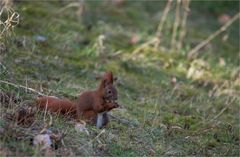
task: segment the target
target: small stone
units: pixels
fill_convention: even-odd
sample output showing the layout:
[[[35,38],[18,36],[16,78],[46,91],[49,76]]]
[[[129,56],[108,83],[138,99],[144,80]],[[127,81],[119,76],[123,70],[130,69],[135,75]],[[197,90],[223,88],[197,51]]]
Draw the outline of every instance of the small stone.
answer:
[[[33,37],[35,38],[34,39],[38,42],[45,42],[47,39],[45,36],[37,35]]]

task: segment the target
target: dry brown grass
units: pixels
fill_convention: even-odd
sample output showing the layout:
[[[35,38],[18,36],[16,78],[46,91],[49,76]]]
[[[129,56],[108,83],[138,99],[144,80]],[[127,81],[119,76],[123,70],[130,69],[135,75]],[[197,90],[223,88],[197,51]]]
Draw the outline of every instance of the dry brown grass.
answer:
[[[13,1],[11,0],[1,0],[0,5],[1,9],[3,7],[11,8],[13,4]]]
[[[2,0],[0,3],[0,39],[1,39],[7,36],[10,36],[13,29],[17,24],[18,26],[19,20],[19,15],[12,7],[12,1],[10,0]]]

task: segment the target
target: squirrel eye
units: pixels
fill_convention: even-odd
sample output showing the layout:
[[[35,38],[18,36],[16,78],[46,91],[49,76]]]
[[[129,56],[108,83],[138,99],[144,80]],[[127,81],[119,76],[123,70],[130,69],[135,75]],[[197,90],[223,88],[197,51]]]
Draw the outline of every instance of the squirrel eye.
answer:
[[[113,92],[110,90],[107,92],[110,94]]]

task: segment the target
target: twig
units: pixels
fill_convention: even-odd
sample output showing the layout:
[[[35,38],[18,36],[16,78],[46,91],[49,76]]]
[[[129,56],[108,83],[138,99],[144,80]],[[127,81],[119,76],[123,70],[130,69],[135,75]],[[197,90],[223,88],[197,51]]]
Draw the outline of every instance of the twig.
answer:
[[[1,80],[0,79],[0,83],[2,83],[10,85],[15,87],[20,88],[26,89],[34,93],[36,93],[42,96],[46,96],[46,95],[32,88],[27,87],[22,85],[18,85],[13,83]]]
[[[201,124],[205,124],[205,125],[210,123],[214,120],[221,116],[224,112],[230,105],[231,104],[233,103],[236,98],[234,97],[230,102],[230,96],[226,101],[225,103],[226,105],[216,116],[209,120],[204,120],[196,124],[196,126],[200,126]]]
[[[132,52],[133,57],[135,55],[142,50],[147,47],[155,43],[159,43],[160,42],[159,38],[154,38],[146,42],[141,45],[136,49]]]
[[[6,70],[6,67],[0,62],[1,67],[5,70]]]
[[[183,40],[186,34],[186,25],[188,14],[190,10],[189,9],[190,0],[185,0],[181,1],[183,2],[184,11],[182,21],[180,27],[180,32],[179,39],[177,45],[177,50],[180,50],[182,47]]]
[[[133,51],[131,57],[132,57],[145,48],[153,44],[154,44],[154,47],[157,48],[159,46],[160,42],[161,34],[163,27],[164,24],[169,11],[173,0],[168,0],[167,4],[166,5],[162,16],[159,24],[157,29],[155,37],[148,41],[144,43],[137,48]]]
[[[1,39],[3,35],[8,33],[13,28],[17,25],[19,24],[19,17],[20,15],[12,9],[7,7],[2,7],[0,10],[0,37]],[[2,21],[1,17],[4,11],[6,11],[7,15],[7,19],[4,21]]]
[[[12,7],[13,3],[13,1],[11,0],[1,0],[0,3],[0,7],[5,7],[9,8]]]
[[[51,125],[52,127],[52,122],[53,120],[52,115],[47,112],[47,104],[46,107],[44,111],[44,126],[42,130],[39,132],[42,133],[47,130]],[[50,118],[49,123],[46,122],[46,114],[48,113]]]
[[[169,11],[171,7],[172,1],[174,0],[168,0],[167,5],[165,7],[162,18],[161,19],[157,29],[156,35],[159,39],[161,36],[161,34],[163,27],[164,24]]]
[[[222,27],[212,34],[206,39],[199,44],[191,50],[188,53],[188,58],[190,59],[195,55],[197,55],[197,53],[200,49],[206,45],[217,36],[224,31],[234,22],[238,19],[240,18],[240,12],[239,12],[224,25]]]
[[[180,18],[180,6],[181,0],[177,0],[176,9],[175,16],[175,20],[174,24],[172,37],[171,42],[171,49],[173,50],[176,46],[176,40],[177,34],[177,30],[179,26]]]
[[[204,129],[200,129],[192,132],[191,135],[191,136],[195,136],[199,135],[203,133],[205,133],[217,127],[216,125],[213,125],[209,127]]]
[[[61,139],[61,142],[64,147],[66,147],[65,142],[64,144],[63,138],[67,135],[68,129],[67,129],[61,134],[63,135]]]
[[[97,48],[97,55],[103,54],[104,53],[106,48],[104,42],[106,38],[105,35],[101,34],[102,35],[99,35],[97,39],[97,44],[96,42],[97,46],[96,44]]]
[[[160,43],[160,38],[161,40],[163,26],[166,20],[166,18],[170,9],[172,4],[172,0],[168,0],[167,4],[166,5],[162,16],[156,32],[156,36],[158,39],[159,40],[155,43],[154,47],[157,48],[158,48],[158,47]]]
[[[156,102],[154,106],[154,112],[155,110],[154,114],[155,113],[154,119],[152,121],[152,127],[154,127],[156,123],[155,121],[156,121],[159,116],[160,113],[158,108],[156,107],[158,106]],[[144,121],[145,123],[145,120]]]
[[[235,98],[235,96],[230,102],[228,101],[226,102],[226,106],[213,118],[210,120],[208,121],[210,122],[216,119],[222,115],[225,111],[226,110],[227,110],[230,105],[234,102]]]
[[[187,139],[191,137],[200,135],[204,133],[208,132],[213,129],[217,127],[214,125],[215,126],[211,126],[209,127],[204,129],[200,129],[195,131],[188,131],[189,135],[189,136],[184,137]],[[184,132],[187,132],[185,129]]]
[[[102,130],[101,131],[101,132],[91,140],[79,148],[80,150],[84,148],[86,146],[90,144],[97,139],[104,133],[105,133],[106,130],[104,129]]]
[[[170,131],[175,130],[183,133],[187,133],[189,135],[184,138],[188,138],[192,136],[197,136],[207,132],[217,127],[214,125],[214,126],[211,126],[207,128],[201,129],[194,131],[187,130],[182,128],[179,126],[171,126],[169,127]]]
[[[57,14],[58,14],[68,9],[68,8],[77,7],[81,8],[83,4],[83,0],[79,0],[81,1],[69,3],[68,5],[64,7],[59,10],[58,10]]]
[[[120,123],[127,125],[131,125],[136,126],[138,125],[125,119],[120,118],[111,114],[108,114],[109,116]]]

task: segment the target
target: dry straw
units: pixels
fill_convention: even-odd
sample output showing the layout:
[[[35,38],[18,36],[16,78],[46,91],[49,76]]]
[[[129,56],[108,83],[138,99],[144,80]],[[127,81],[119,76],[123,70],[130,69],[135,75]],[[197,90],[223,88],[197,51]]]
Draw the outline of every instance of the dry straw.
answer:
[[[223,32],[237,20],[240,18],[240,12],[238,13],[233,17],[224,25],[221,27],[207,38],[207,39],[204,40],[199,44],[188,52],[188,58],[190,59],[196,56],[198,56],[196,55],[200,52],[198,51],[205,46],[210,42],[216,37]]]
[[[182,48],[182,44],[185,36],[186,34],[186,26],[188,15],[190,10],[189,8],[190,0],[184,0],[182,1],[184,10],[183,14],[183,16],[180,26],[180,30],[179,39],[177,43],[177,50],[180,50]]]
[[[162,34],[162,30],[165,23],[166,19],[171,7],[173,0],[168,0],[168,1],[163,12],[163,14],[161,18],[158,26],[157,29],[155,36],[150,40],[144,43],[137,48],[132,52],[132,56],[136,55],[138,53],[145,48],[151,46],[149,45],[154,45],[155,48],[158,48],[161,40]]]
[[[0,39],[2,39],[4,37],[9,36],[12,31],[12,30],[15,26],[19,24],[19,14],[11,8],[11,5],[9,5],[10,1],[5,0],[1,2],[0,3]]]
[[[176,45],[177,31],[179,26],[180,20],[180,8],[181,0],[177,0],[176,7],[175,17],[175,21],[174,23],[172,36],[171,43],[171,49],[175,49]]]

